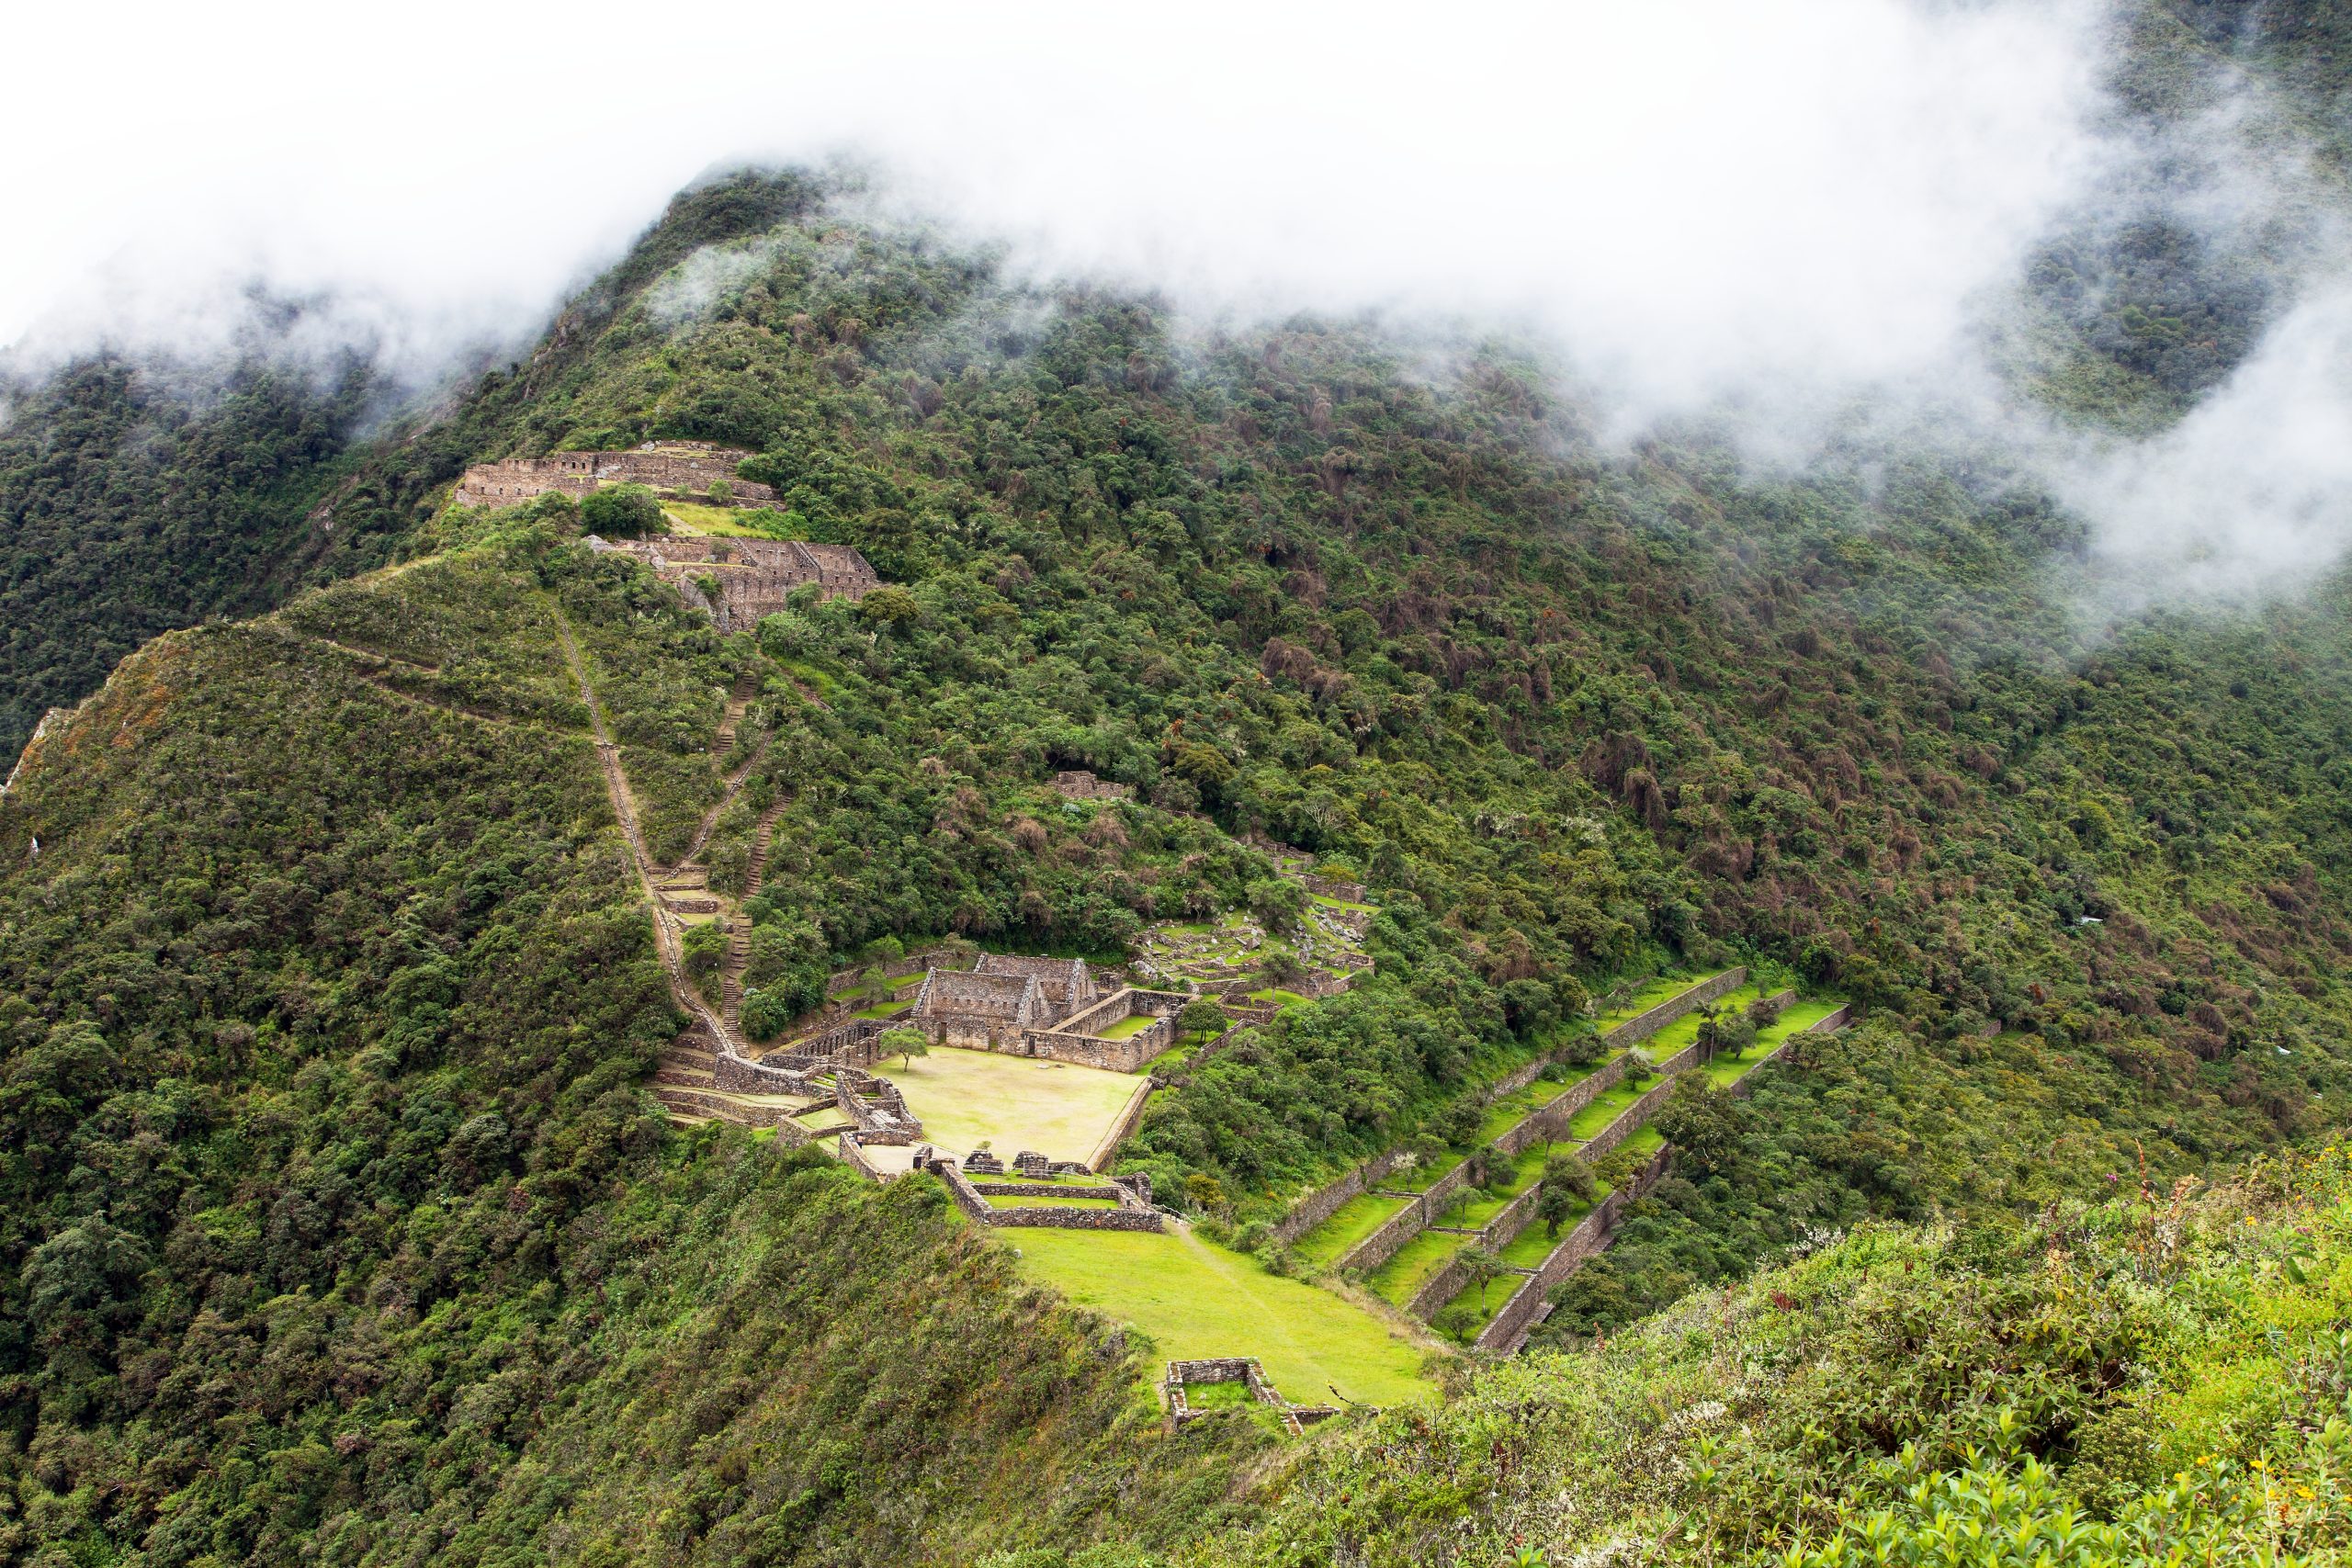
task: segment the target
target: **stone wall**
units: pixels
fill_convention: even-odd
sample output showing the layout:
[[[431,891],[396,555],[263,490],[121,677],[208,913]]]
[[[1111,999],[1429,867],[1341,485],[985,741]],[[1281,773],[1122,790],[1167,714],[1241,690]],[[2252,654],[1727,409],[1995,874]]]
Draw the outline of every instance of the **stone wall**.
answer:
[[[1577,1113],[1623,1079],[1629,1059],[1622,1054],[1590,1071],[1546,1105],[1537,1109],[1494,1140],[1494,1146],[1514,1158],[1533,1144],[1558,1140]]]
[[[1473,1244],[1497,1252],[1511,1244],[1534,1217],[1535,1203],[1541,1193],[1541,1184],[1532,1182],[1477,1233]],[[1440,1271],[1424,1283],[1406,1307],[1410,1314],[1428,1322],[1468,1283],[1467,1247],[1464,1248]],[[1518,1276],[1500,1276],[1489,1289],[1516,1289]]]
[[[1747,972],[1743,965],[1726,971],[1609,1031],[1603,1039],[1611,1049],[1622,1049],[1638,1043],[1696,1008],[1713,1001],[1742,987],[1747,981]]]
[[[1406,1151],[1393,1148],[1384,1152],[1304,1199],[1270,1229],[1270,1238],[1279,1244],[1288,1244],[1323,1222],[1345,1203],[1368,1190],[1396,1168]]]
[[[1052,782],[1052,787],[1066,797],[1076,800],[1091,799],[1124,799],[1132,797],[1134,792],[1131,785],[1102,779],[1088,770],[1069,770],[1057,773]]]
[[[581,497],[605,484],[631,483],[705,501],[713,483],[727,483],[732,502],[766,504],[776,499],[771,487],[737,477],[737,467],[750,453],[705,444],[662,443],[629,451],[558,453],[539,458],[513,458],[473,466],[461,477],[452,499],[463,506],[510,506],[552,491]]]
[[[1119,1119],[1102,1139],[1088,1163],[1098,1173],[1107,1170],[1123,1142],[1134,1133],[1148,1103],[1152,1083],[1147,1079],[1131,1096]]]
[[[1671,1077],[1663,1077],[1587,1142],[1580,1152],[1588,1161],[1596,1160],[1611,1152],[1645,1124],[1648,1117],[1672,1092],[1674,1081]]]
[[[1469,1161],[1465,1159],[1436,1180],[1412,1202],[1338,1260],[1336,1268],[1366,1273],[1381,1266],[1408,1241],[1430,1225],[1468,1182]]]
[[[1043,1206],[990,1209],[993,1224],[1001,1227],[1057,1228],[1062,1229],[1161,1233],[1165,1224],[1157,1211],[1126,1209],[1078,1209]]]

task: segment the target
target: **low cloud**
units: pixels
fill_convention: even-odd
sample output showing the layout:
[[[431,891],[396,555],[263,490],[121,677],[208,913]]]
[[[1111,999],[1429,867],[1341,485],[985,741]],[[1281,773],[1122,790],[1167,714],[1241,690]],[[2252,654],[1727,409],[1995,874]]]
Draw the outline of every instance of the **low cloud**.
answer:
[[[57,6],[30,19],[28,56],[108,59],[108,114],[83,113],[79,82],[36,73],[0,111],[18,148],[73,125],[73,156],[20,160],[17,208],[45,214],[44,242],[0,257],[0,336],[36,366],[103,338],[124,346],[233,343],[252,280],[309,303],[304,346],[363,343],[409,379],[521,342],[684,182],[715,166],[854,156],[882,170],[895,205],[998,242],[1022,270],[1146,284],[1204,319],[1375,310],[1419,325],[1514,326],[1557,341],[1616,437],[1671,416],[1724,417],[1776,461],[1801,458],[1858,399],[1953,400],[1986,429],[2009,430],[2098,530],[2099,559],[2151,594],[2211,583],[2220,558],[2250,592],[2340,554],[2352,528],[2325,425],[2342,411],[2340,308],[2315,260],[2286,288],[2257,351],[2170,432],[2132,445],[2055,437],[1986,365],[1986,327],[2010,312],[2035,250],[2061,229],[2161,209],[2232,255],[2325,256],[2325,193],[2252,89],[2219,96],[2193,136],[2162,148],[2134,139],[2103,90],[2117,12],[2089,0],[1792,0],[1477,10],[1407,22],[1358,7],[1209,4],[1149,17],[1088,6],[722,6],[650,29],[638,8],[588,3],[545,13],[423,1],[394,28],[369,13],[300,11],[232,37],[193,14],[101,39],[94,18]],[[662,282],[651,302],[671,320],[696,316],[760,263],[753,248],[709,251]]]

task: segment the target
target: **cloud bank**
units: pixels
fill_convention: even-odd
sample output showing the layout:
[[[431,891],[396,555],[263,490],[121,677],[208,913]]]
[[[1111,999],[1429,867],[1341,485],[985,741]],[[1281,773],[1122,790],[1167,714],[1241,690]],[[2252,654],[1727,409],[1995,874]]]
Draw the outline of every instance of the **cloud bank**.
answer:
[[[1873,388],[1965,388],[1981,418],[2030,423],[1983,372],[1980,329],[2052,226],[2112,201],[2179,154],[2120,137],[2102,87],[2112,14],[2086,0],[1722,0],[1387,14],[1358,6],[1199,5],[1154,16],[1092,6],[717,6],[662,21],[617,5],[489,8],[425,1],[399,14],[255,6],[141,19],[55,6],[28,19],[24,59],[105,60],[103,96],[82,72],[32,73],[0,110],[18,169],[17,210],[43,213],[41,242],[0,255],[0,336],[33,364],[105,338],[124,346],[218,344],[232,333],[246,281],[325,300],[311,329],[321,341],[364,340],[414,378],[472,349],[518,344],[680,186],[715,164],[855,153],[889,170],[897,198],[1009,242],[1020,265],[1141,281],[1209,314],[1366,310],[1535,329],[1560,342],[1623,434],[1663,415],[1735,408],[1782,451],[1804,444],[1796,412]],[[2052,484],[2097,522],[2104,558],[2143,573],[2219,553],[2244,566],[2228,581],[2256,590],[2337,555],[2352,534],[2352,490],[2324,434],[2347,416],[2341,310],[2320,279],[2301,289],[2239,373],[2166,436],[2097,451],[2036,429]],[[2204,141],[2180,220],[2222,235],[2280,226],[2311,183],[2228,124]],[[690,274],[670,282],[679,311],[726,279]]]

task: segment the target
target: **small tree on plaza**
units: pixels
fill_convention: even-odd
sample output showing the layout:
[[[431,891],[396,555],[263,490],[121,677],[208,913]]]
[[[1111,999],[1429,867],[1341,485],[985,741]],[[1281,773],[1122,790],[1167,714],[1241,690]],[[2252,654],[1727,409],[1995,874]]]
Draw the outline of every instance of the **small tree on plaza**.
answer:
[[[903,1066],[910,1067],[911,1060],[917,1056],[927,1057],[930,1053],[928,1038],[921,1030],[905,1026],[885,1030],[879,1038],[879,1045],[885,1055],[895,1055],[901,1057]]]

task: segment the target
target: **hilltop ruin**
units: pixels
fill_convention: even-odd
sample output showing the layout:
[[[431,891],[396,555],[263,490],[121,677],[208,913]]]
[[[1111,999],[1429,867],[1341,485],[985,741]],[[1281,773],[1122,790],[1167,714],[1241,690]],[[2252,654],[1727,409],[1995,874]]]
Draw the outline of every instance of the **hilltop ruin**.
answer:
[[[772,504],[776,495],[770,486],[737,478],[738,466],[752,454],[707,442],[653,442],[628,451],[560,452],[538,458],[520,457],[474,465],[459,479],[453,499],[462,506],[511,506],[551,491],[582,498],[603,486],[628,483],[644,485],[665,498],[727,504]],[[713,486],[726,486],[723,497],[713,495]]]
[[[827,597],[860,598],[881,581],[861,552],[847,546],[744,537],[671,535],[614,543],[591,535],[583,542],[599,553],[627,553],[647,562],[660,579],[674,587],[688,604],[710,615],[722,633],[752,629],[764,616],[783,610],[792,591],[812,585]]]

